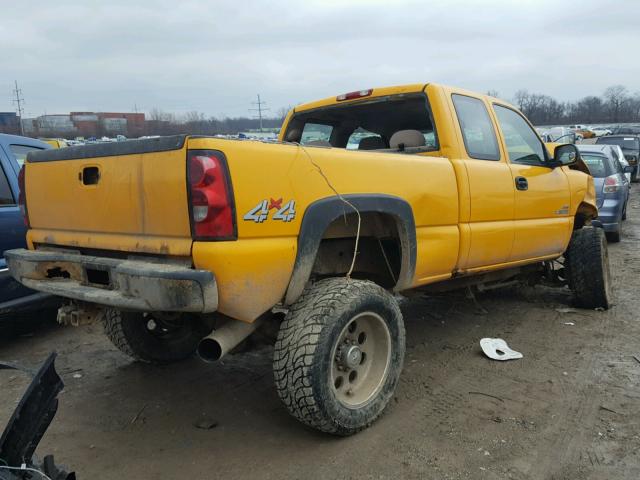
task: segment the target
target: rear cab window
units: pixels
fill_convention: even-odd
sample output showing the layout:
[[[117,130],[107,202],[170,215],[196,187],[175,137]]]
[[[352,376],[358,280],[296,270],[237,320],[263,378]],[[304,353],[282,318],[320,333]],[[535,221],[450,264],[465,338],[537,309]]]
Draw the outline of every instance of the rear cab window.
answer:
[[[453,94],[452,98],[467,153],[471,158],[485,160],[500,160],[500,154],[495,130],[486,107],[482,100],[464,95],[458,94]]]
[[[420,151],[438,151],[439,145],[426,94],[420,93],[397,94],[342,104],[335,104],[297,113],[291,118],[284,136],[285,141],[298,142],[302,144],[321,145],[328,141],[332,147],[353,150],[389,150],[390,140],[395,133],[405,130],[417,130],[424,137],[424,144],[420,146]]]

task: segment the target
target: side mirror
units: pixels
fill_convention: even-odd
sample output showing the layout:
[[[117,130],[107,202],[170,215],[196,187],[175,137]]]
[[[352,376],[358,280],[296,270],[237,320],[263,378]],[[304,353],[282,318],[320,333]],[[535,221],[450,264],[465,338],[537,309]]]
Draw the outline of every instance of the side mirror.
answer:
[[[634,169],[634,167],[630,165],[628,165],[623,167],[623,172],[626,173],[633,173]]]
[[[553,169],[556,167],[572,165],[576,163],[581,159],[579,151],[575,145],[571,144],[563,144],[555,147],[552,164]]]

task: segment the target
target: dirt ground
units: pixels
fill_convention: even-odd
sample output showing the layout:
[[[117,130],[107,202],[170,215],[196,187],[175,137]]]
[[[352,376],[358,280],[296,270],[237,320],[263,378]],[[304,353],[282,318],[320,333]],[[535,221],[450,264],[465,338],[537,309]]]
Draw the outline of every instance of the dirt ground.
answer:
[[[408,301],[403,305],[408,345],[404,372],[396,395],[385,415],[369,429],[351,438],[335,438],[310,430],[289,417],[276,395],[271,374],[271,349],[229,356],[222,364],[210,365],[195,359],[167,367],[156,367],[132,362],[109,343],[98,325],[79,328],[48,326],[25,336],[3,336],[0,342],[0,358],[35,367],[52,349],[59,353],[57,367],[66,384],[57,414],[38,451],[54,453],[58,461],[75,469],[80,479],[207,479],[218,478],[313,479],[317,478],[372,479],[423,478],[444,479],[640,479],[640,326],[637,313],[640,265],[640,189],[635,185],[622,243],[610,245],[616,304],[608,311],[562,311],[572,304],[569,291],[541,287],[501,289],[478,296],[479,307],[460,293]],[[0,422],[5,423],[27,383],[20,374],[0,371]],[[525,358],[505,363],[487,360],[478,349],[481,337],[502,337]]]

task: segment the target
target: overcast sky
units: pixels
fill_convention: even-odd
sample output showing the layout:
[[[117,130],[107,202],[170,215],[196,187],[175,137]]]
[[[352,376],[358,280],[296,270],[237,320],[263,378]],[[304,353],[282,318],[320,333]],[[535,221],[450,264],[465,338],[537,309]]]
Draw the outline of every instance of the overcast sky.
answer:
[[[0,1],[4,5],[0,19],[0,111],[15,110],[10,98],[14,80],[18,81],[26,101],[26,116],[77,111],[147,111],[156,108],[177,113],[195,110],[217,116],[246,116],[258,92],[274,112],[283,107],[362,88],[419,82],[441,82],[480,91],[497,90],[502,98],[509,99],[521,88],[568,100],[601,93],[608,85],[623,84],[633,92],[640,90],[640,1],[451,1],[277,1],[230,1],[122,0],[96,1],[44,0]]]

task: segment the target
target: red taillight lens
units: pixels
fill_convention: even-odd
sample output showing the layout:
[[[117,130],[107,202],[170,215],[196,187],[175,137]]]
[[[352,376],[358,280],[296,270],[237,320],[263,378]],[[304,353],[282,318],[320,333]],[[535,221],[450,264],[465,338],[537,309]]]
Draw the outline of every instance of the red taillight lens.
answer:
[[[366,89],[368,90],[363,90],[351,92],[337,96],[336,99],[338,101],[352,100],[353,99],[366,97],[371,95],[373,90],[374,89]]]
[[[227,240],[236,238],[235,220],[231,185],[224,155],[219,151],[190,150],[188,157],[188,182],[190,197],[190,212],[193,238],[200,240]]]
[[[28,212],[26,206],[26,199],[25,176],[25,165],[23,164],[19,172],[18,177],[19,193],[18,200],[18,204],[24,219],[24,223],[27,227],[31,226],[29,224]]]
[[[617,191],[619,187],[623,186],[622,185],[617,176],[610,176],[605,178],[603,192],[606,193],[612,193]]]

